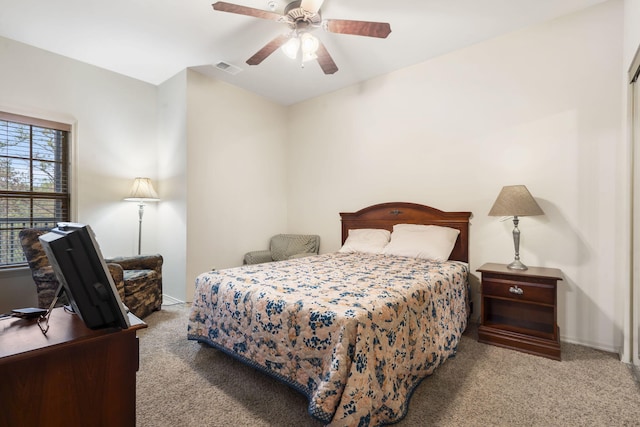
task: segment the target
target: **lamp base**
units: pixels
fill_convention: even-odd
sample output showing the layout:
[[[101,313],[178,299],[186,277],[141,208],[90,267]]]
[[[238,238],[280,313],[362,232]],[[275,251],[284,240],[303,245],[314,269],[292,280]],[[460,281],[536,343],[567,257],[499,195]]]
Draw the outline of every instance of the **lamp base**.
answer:
[[[509,269],[516,270],[527,270],[528,268],[527,266],[523,264],[520,260],[514,260],[514,261],[507,265],[508,270]]]

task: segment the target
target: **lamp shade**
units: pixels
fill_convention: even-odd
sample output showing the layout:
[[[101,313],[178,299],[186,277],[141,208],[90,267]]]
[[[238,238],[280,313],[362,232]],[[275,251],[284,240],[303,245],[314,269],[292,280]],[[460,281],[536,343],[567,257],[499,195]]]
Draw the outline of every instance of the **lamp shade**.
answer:
[[[281,49],[289,58],[294,59],[296,58],[300,45],[300,39],[294,35],[284,44],[282,45]]]
[[[499,194],[488,215],[491,216],[528,216],[543,215],[544,213],[528,190],[525,185],[515,185],[511,186],[504,186]]]
[[[319,40],[315,37],[309,33],[303,33],[300,38],[301,48],[302,52],[310,55],[315,54],[319,47]]]
[[[136,177],[131,187],[128,197],[123,200],[130,201],[143,201],[152,202],[160,200],[158,195],[153,187],[152,183],[150,178],[146,178]]]

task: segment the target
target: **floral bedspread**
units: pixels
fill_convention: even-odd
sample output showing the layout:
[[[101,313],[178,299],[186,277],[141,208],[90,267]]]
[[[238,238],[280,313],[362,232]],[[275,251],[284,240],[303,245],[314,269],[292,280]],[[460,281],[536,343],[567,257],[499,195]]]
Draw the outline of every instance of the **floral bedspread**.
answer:
[[[246,266],[201,274],[196,280],[196,291],[188,324],[188,338],[212,345],[285,382],[309,398],[309,414],[332,426],[376,426],[397,421],[405,416],[413,389],[449,357],[455,354],[458,342],[467,324],[468,302],[468,266],[464,263],[451,261],[440,263],[410,258],[356,253],[352,254],[333,253],[287,261]]]

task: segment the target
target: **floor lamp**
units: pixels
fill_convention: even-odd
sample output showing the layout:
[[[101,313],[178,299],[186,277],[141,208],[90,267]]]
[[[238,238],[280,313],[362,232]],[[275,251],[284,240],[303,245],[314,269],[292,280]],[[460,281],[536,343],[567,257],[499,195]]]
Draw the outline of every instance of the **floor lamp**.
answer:
[[[150,178],[146,178],[136,177],[133,183],[128,197],[123,200],[137,202],[139,207],[138,211],[139,219],[138,242],[138,255],[141,255],[141,233],[145,202],[156,202],[160,200],[157,193],[154,189]]]
[[[507,268],[515,270],[527,270],[527,266],[520,261],[519,251],[520,237],[520,232],[518,225],[520,216],[528,216],[543,215],[544,213],[528,190],[525,185],[514,185],[503,187],[490,211],[488,215],[492,216],[513,217],[513,221],[514,225],[513,234],[515,253],[514,261],[507,265]]]

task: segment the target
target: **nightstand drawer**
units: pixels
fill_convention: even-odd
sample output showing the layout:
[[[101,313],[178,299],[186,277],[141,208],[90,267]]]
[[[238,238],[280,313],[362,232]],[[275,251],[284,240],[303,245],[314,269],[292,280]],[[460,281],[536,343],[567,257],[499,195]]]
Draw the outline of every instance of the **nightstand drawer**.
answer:
[[[549,284],[543,283],[520,282],[518,281],[495,278],[490,278],[482,280],[482,289],[483,295],[506,298],[523,301],[554,305],[555,303],[556,291],[555,286]]]

